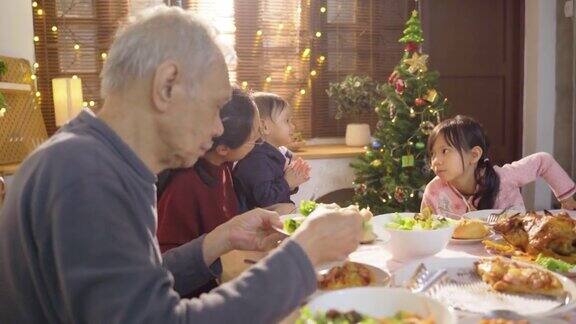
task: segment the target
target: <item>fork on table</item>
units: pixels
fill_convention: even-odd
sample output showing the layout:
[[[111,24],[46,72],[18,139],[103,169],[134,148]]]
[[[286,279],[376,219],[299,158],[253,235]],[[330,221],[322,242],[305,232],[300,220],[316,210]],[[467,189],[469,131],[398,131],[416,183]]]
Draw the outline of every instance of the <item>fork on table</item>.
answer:
[[[493,213],[489,215],[486,221],[488,225],[492,226],[496,224],[505,214],[508,210],[512,208],[512,206],[508,206],[499,213]]]

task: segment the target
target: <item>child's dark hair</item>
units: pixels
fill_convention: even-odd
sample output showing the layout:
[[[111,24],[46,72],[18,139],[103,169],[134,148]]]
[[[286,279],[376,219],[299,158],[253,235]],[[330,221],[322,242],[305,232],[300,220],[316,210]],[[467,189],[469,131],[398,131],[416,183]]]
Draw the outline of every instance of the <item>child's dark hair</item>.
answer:
[[[256,106],[250,95],[238,88],[234,87],[231,98],[220,111],[220,117],[222,121],[224,130],[222,135],[213,139],[213,144],[212,149],[215,149],[219,145],[224,145],[234,150],[244,144],[251,134],[256,113]]]
[[[442,136],[449,145],[457,149],[464,165],[462,151],[468,151],[477,146],[482,149],[482,155],[479,160],[474,173],[476,182],[479,188],[475,193],[472,200],[477,209],[489,209],[493,208],[499,189],[500,183],[500,179],[488,157],[489,142],[481,125],[475,119],[465,116],[460,115],[443,121],[434,128],[428,139],[427,148],[428,155],[431,156],[432,149],[437,137]]]
[[[257,109],[255,104],[250,95],[244,92],[239,87],[233,87],[231,98],[223,107],[220,111],[220,117],[222,121],[224,130],[222,135],[213,139],[213,144],[210,150],[214,150],[219,145],[224,145],[232,149],[236,149],[245,143],[251,133]],[[176,169],[168,169],[158,175],[157,188],[157,197],[159,199],[166,188],[177,171]],[[201,166],[198,164],[194,165],[195,169]],[[207,171],[199,171],[197,172],[205,174]]]
[[[260,117],[269,119],[275,122],[277,118],[284,109],[288,109],[289,107],[288,103],[281,97],[277,95],[272,93],[262,92],[254,92],[252,95],[253,98],[259,111]]]

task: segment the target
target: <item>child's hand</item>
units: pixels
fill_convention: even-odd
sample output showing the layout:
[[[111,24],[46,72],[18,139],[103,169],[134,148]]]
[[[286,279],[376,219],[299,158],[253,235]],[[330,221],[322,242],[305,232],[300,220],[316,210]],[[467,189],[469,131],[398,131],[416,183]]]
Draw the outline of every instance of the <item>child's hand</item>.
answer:
[[[576,202],[574,198],[575,197],[571,197],[560,201],[560,202],[563,209],[570,210],[576,210]]]
[[[299,173],[305,176],[307,180],[310,179],[310,174],[311,168],[309,164],[301,158],[296,158],[292,164],[292,167]]]
[[[297,158],[291,163],[285,171],[284,177],[288,183],[291,190],[293,190],[300,185],[305,182],[309,180],[310,167],[305,161],[300,158]]]

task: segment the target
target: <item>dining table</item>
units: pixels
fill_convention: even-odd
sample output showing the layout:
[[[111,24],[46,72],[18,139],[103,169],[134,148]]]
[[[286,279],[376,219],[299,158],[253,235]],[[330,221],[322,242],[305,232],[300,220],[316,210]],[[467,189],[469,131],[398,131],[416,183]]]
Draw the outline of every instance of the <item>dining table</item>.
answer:
[[[481,242],[469,244],[456,243],[452,241],[440,252],[432,256],[399,260],[394,258],[392,254],[387,249],[385,243],[379,243],[360,245],[356,251],[350,254],[348,258],[350,261],[368,264],[386,271],[392,276],[392,285],[398,285],[402,283],[394,281],[394,275],[397,270],[412,263],[417,263],[425,261],[433,261],[433,259],[466,258],[474,258],[490,256]],[[576,310],[550,317],[550,323],[576,323]],[[460,321],[464,323],[468,323],[467,319],[473,315],[457,312]],[[546,318],[543,318],[541,324],[546,324]]]
[[[348,261],[363,263],[386,271],[391,277],[391,281],[390,285],[398,287],[402,284],[395,279],[395,273],[404,267],[413,266],[421,262],[427,262],[442,261],[440,259],[456,259],[469,258],[476,259],[480,257],[484,257],[491,256],[480,241],[472,243],[468,242],[464,244],[455,240],[451,240],[446,247],[436,254],[420,258],[399,259],[395,258],[389,250],[388,242],[380,240],[376,240],[375,242],[367,244],[361,244],[356,251],[352,252],[348,257]],[[246,252],[234,251],[223,258],[224,270],[224,281],[230,280],[249,267],[255,262],[264,257],[267,253],[259,252]],[[539,318],[538,324],[565,324],[572,323],[576,324],[576,309],[570,311],[558,314],[551,317]],[[465,324],[477,323],[469,319],[478,318],[478,315],[460,312],[456,312],[460,323]],[[295,322],[299,315],[299,308],[281,321],[282,324],[291,324]],[[576,213],[570,212],[571,216],[576,218]],[[318,292],[311,297],[317,296]]]

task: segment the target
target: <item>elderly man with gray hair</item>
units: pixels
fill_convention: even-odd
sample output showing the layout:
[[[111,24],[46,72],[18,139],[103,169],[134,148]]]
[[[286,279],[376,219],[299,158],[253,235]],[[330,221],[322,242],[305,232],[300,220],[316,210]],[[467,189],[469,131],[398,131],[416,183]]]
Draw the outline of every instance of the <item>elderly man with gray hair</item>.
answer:
[[[276,213],[259,209],[238,216],[206,235],[161,255],[156,239],[155,174],[166,168],[189,167],[210,148],[212,138],[223,132],[218,110],[229,100],[231,89],[224,59],[210,30],[191,15],[178,8],[157,7],[133,19],[119,31],[109,53],[102,75],[102,93],[105,101],[97,115],[86,109],[27,158],[14,178],[0,217],[0,323],[220,323],[231,322],[268,323],[277,321],[299,305],[316,288],[315,265],[343,259],[357,247],[361,234],[360,216],[354,211],[325,214],[304,223],[299,230],[261,261],[239,277],[196,299],[180,299],[179,294],[188,293],[219,274],[221,267],[218,257],[231,250],[264,250],[276,244],[278,237],[273,228],[282,226]]]

